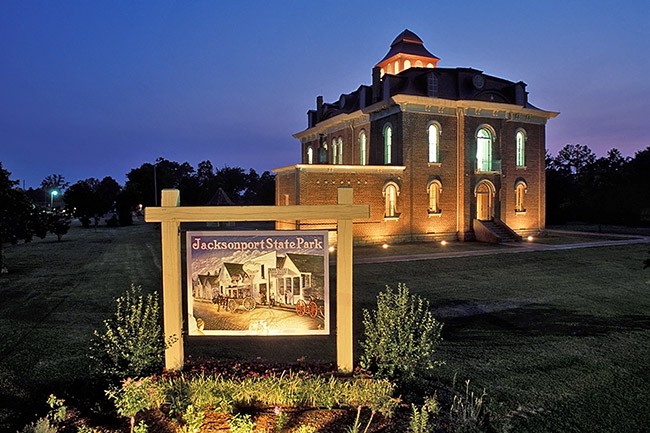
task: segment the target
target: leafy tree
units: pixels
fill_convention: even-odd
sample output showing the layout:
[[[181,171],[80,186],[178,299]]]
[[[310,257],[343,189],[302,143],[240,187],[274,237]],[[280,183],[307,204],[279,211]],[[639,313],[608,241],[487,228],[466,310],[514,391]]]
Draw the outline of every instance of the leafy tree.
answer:
[[[61,242],[63,235],[67,234],[69,230],[71,222],[69,216],[58,210],[54,210],[48,213],[48,227],[49,231],[57,236],[57,240]]]
[[[21,239],[31,238],[29,223],[33,209],[33,205],[25,193],[22,189],[17,188],[18,182],[10,179],[11,173],[3,168],[0,162],[0,272],[6,274],[7,270],[4,258],[3,244],[6,242],[16,243]]]
[[[194,171],[193,167],[187,162],[181,164],[158,157],[154,164],[146,163],[139,167],[131,170],[127,175],[127,181],[124,189],[129,191],[125,197],[130,201],[130,205],[134,208],[139,205],[148,206],[152,206],[157,203],[159,206],[160,194],[160,190],[168,188],[178,188],[183,182],[183,180],[192,175]]]
[[[41,183],[41,189],[49,193],[49,192],[53,190],[57,190],[60,194],[71,184],[65,180],[64,176],[57,174],[53,174],[45,177]]]
[[[105,177],[101,182],[94,178],[79,181],[73,185],[65,192],[64,199],[67,206],[73,210],[75,217],[79,218],[84,228],[89,228],[91,221],[94,221],[95,228],[98,224],[101,216],[114,209],[117,198],[121,190],[120,186],[112,177]]]
[[[596,156],[588,146],[577,144],[567,144],[559,151],[557,156],[552,161],[551,165],[554,170],[575,175],[580,175],[589,166],[595,162]]]
[[[243,200],[245,204],[258,205],[273,205],[275,202],[275,175],[268,171],[263,172],[260,177],[255,170],[251,168],[249,171],[246,191],[243,195]]]

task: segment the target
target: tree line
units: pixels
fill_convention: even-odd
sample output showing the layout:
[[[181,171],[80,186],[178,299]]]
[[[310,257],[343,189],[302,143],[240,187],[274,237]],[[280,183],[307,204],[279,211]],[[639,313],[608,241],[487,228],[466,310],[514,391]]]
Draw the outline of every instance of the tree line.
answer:
[[[268,171],[259,174],[253,169],[245,170],[238,167],[226,167],[215,169],[210,161],[201,161],[196,169],[186,162],[180,163],[159,158],[154,163],[145,163],[126,174],[127,180],[123,186],[110,176],[102,179],[91,178],[80,180],[71,185],[62,175],[54,174],[43,179],[39,188],[22,189],[0,162],[0,269],[6,273],[2,251],[3,243],[30,242],[34,236],[44,238],[48,232],[56,234],[59,240],[67,233],[72,218],[78,218],[84,228],[97,226],[104,220],[107,226],[122,226],[132,224],[134,216],[145,207],[159,204],[161,189],[179,188],[183,205],[258,205],[273,204],[275,200],[274,175]]]
[[[0,268],[4,268],[1,245],[6,242],[31,241],[34,236],[42,238],[49,232],[60,238],[67,233],[71,218],[78,218],[85,228],[99,225],[104,218],[108,226],[130,225],[135,212],[149,206],[159,205],[161,189],[171,188],[180,189],[182,205],[225,205],[229,204],[252,205],[274,204],[275,198],[275,176],[267,170],[260,175],[253,169],[245,170],[238,167],[226,167],[215,169],[210,161],[201,161],[195,169],[188,162],[180,163],[159,158],[152,163],[145,163],[126,174],[127,180],[123,186],[111,177],[80,180],[71,185],[60,175],[54,174],[44,178],[39,188],[20,189],[0,161]],[[634,157],[624,157],[615,147],[599,159],[588,146],[569,143],[554,156],[546,155],[546,211],[548,224],[562,224],[576,221],[599,224],[650,225],[650,147],[635,153]],[[51,205],[62,202],[54,199],[53,190],[61,194],[65,207]]]
[[[546,211],[548,224],[563,224],[569,222],[583,222],[595,224],[617,224],[633,226],[650,225],[650,147],[636,152],[633,157],[625,157],[615,148],[610,149],[605,156],[598,158],[587,145],[576,144],[565,145],[554,158],[547,153],[546,164]]]

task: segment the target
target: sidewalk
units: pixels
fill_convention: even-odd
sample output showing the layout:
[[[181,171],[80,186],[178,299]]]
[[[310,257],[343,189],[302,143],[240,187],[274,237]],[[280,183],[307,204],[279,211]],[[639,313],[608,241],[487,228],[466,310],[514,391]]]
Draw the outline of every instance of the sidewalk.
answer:
[[[368,257],[354,258],[353,264],[363,264],[397,262],[443,259],[449,258],[481,256],[501,254],[524,253],[542,251],[548,251],[600,247],[605,247],[638,244],[646,244],[650,243],[650,237],[646,236],[622,235],[614,235],[608,234],[607,237],[621,237],[626,239],[614,240],[609,240],[563,244],[558,244],[554,245],[528,242],[499,244],[502,248],[452,252],[438,252],[429,254],[398,255],[379,257]],[[604,236],[604,234],[553,230],[553,233],[570,235],[575,234],[599,236]]]

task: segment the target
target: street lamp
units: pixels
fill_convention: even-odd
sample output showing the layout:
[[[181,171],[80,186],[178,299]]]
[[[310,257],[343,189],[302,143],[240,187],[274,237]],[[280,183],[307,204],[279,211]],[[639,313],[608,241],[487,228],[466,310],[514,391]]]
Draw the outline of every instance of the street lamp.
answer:
[[[53,207],[53,201],[54,197],[58,195],[58,191],[56,190],[52,190],[50,193],[50,200],[51,198],[50,205],[51,210]]]

